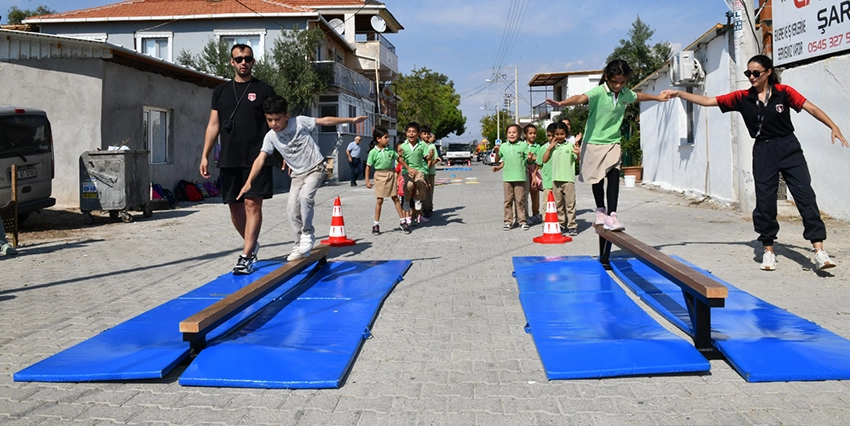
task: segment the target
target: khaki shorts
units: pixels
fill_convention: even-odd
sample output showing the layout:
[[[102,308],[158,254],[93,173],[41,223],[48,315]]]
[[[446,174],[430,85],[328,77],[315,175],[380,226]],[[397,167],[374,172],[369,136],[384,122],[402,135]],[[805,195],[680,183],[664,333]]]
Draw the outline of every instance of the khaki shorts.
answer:
[[[425,198],[426,182],[424,173],[418,170],[412,169],[409,173],[405,175],[404,200],[408,202],[412,199],[423,201]]]
[[[377,198],[389,198],[397,195],[397,178],[395,172],[389,169],[384,170],[376,170],[374,175],[373,184],[374,191]]]
[[[581,163],[579,180],[586,183],[593,184],[600,182],[605,178],[610,170],[621,167],[621,151],[620,144],[593,144],[583,143],[581,146]]]

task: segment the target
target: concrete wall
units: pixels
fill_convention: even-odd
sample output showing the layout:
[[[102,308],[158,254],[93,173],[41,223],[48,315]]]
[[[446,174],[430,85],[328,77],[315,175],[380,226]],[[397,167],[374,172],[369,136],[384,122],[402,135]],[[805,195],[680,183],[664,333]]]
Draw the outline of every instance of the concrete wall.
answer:
[[[709,196],[719,201],[731,204],[737,203],[734,180],[735,163],[731,138],[733,120],[738,119],[737,114],[722,114],[718,108],[705,108],[694,105],[694,143],[688,141],[688,118],[685,101],[673,100],[666,103],[646,102],[641,104],[641,142],[643,153],[644,181],[672,190]],[[704,86],[693,88],[694,93],[706,96],[716,96],[730,91],[730,57],[728,53],[728,40],[720,36],[697,50],[696,55],[707,74]],[[669,73],[664,73],[643,91],[648,94],[657,94],[664,90],[672,88]],[[748,144],[750,150],[752,145],[751,140]]]
[[[145,149],[143,137],[143,110],[145,106],[165,109],[170,112],[169,164],[151,164],[150,179],[172,190],[179,180],[202,181],[198,168],[202,152],[205,128],[209,120],[211,89],[152,73],[145,72],[105,61],[102,130],[103,138],[101,148],[105,149],[109,145],[118,145],[129,138],[128,146],[132,149]],[[217,179],[217,171],[213,170],[212,180]]]
[[[818,207],[832,217],[850,221],[850,192],[848,188],[847,179],[843,174],[850,162],[850,149],[841,147],[839,142],[834,144],[830,143],[830,130],[805,111],[798,114],[792,112],[792,120],[798,137],[804,150],[812,178],[812,185],[818,197]],[[785,70],[781,75],[782,83],[791,85],[814,104],[823,110],[841,129],[845,137],[850,137],[850,121],[848,117],[846,104],[850,94],[850,88],[846,83],[850,77],[850,54],[825,59],[814,63]]]
[[[54,146],[55,174],[52,193],[59,206],[79,206],[78,160],[81,153],[101,146],[102,82],[103,68],[101,59],[42,59],[10,62],[0,62],[0,77],[5,83],[0,85],[0,98],[3,104],[41,109],[46,111],[52,126]]]

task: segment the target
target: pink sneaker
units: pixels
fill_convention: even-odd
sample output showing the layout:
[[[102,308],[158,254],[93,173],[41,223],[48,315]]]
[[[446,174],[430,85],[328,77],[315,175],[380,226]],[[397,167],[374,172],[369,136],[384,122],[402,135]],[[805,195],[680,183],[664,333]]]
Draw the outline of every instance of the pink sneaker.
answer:
[[[619,221],[616,212],[612,212],[605,221],[603,226],[605,230],[616,231],[623,231],[625,228],[623,224]]]
[[[604,225],[608,217],[606,208],[597,208],[596,213],[595,224],[596,226],[600,226]]]

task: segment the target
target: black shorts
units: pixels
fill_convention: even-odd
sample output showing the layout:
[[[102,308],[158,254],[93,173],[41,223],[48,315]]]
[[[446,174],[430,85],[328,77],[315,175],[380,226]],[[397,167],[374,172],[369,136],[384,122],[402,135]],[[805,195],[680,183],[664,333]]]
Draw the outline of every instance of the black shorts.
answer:
[[[221,184],[221,191],[222,199],[224,204],[231,204],[244,201],[244,197],[251,198],[259,198],[268,199],[272,198],[273,192],[273,175],[272,166],[262,167],[260,172],[252,183],[251,189],[241,200],[236,200],[250,173],[251,168],[220,168],[219,173]]]

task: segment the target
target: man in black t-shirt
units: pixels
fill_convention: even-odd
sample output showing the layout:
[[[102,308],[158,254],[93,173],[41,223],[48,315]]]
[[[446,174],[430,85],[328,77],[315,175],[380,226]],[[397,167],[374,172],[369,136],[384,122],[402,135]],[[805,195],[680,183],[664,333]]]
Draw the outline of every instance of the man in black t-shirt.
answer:
[[[236,72],[233,80],[216,87],[213,92],[210,118],[206,131],[200,169],[201,176],[206,179],[210,178],[208,167],[209,156],[220,137],[221,149],[217,165],[219,172],[223,202],[229,205],[232,223],[244,240],[243,250],[233,269],[233,274],[250,274],[253,270],[259,248],[257,240],[262,224],[262,200],[272,197],[273,186],[271,158],[252,184],[252,191],[237,201],[237,196],[249,174],[254,160],[258,155],[268,128],[263,111],[263,101],[275,95],[274,88],[252,76],[254,60],[252,47],[242,44],[235,44],[231,50],[230,64]]]

